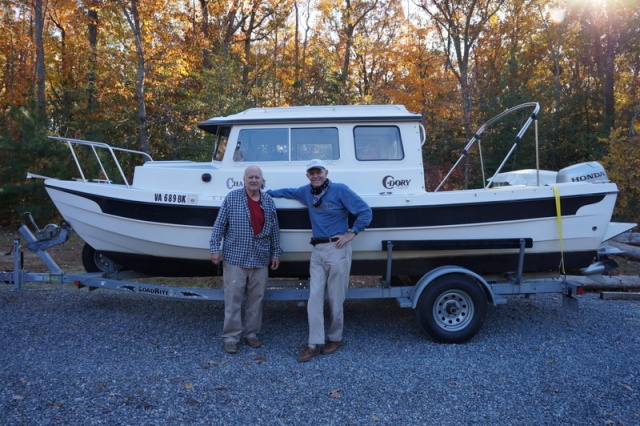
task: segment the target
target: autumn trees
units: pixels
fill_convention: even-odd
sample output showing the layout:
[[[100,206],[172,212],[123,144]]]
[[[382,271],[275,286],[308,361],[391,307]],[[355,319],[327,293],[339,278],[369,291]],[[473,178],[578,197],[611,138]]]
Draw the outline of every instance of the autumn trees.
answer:
[[[0,157],[0,194],[3,198],[4,222],[16,220],[17,211],[30,203],[33,192],[24,178],[26,171],[40,172],[64,161],[53,157],[46,165],[27,152],[45,153],[54,146],[42,136],[54,134],[97,140],[150,152],[154,157],[206,159],[210,156],[206,138],[194,125],[209,116],[232,113],[253,106],[356,103],[400,103],[424,115],[430,139],[424,149],[428,186],[456,155],[476,126],[497,112],[521,102],[536,100],[542,104],[543,167],[558,168],[572,162],[604,158],[610,147],[600,142],[615,130],[628,135],[630,117],[638,107],[640,79],[640,0],[549,1],[545,0],[185,0],[5,0],[0,3]],[[478,179],[472,157],[468,179]],[[7,156],[13,156],[12,167],[7,167]]]

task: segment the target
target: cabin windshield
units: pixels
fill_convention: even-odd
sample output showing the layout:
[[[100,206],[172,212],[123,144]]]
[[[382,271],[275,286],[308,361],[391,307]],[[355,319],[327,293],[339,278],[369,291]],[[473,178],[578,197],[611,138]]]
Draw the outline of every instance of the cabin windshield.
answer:
[[[314,158],[326,160],[335,160],[340,158],[338,132],[337,128],[331,127],[321,128],[260,128],[242,129],[239,134],[233,157],[233,162],[241,162],[248,161],[252,162],[271,161],[307,161]]]
[[[211,158],[215,161],[221,161],[224,156],[228,142],[229,136],[231,130],[231,126],[219,126],[216,133],[216,141],[214,145],[213,157]]]

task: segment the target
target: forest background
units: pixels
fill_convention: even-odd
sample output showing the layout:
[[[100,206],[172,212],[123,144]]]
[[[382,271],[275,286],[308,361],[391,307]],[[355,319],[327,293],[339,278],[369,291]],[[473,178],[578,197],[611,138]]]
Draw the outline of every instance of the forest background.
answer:
[[[12,225],[24,220],[21,213],[31,211],[42,222],[57,218],[40,181],[26,179],[27,172],[56,177],[72,174],[75,168],[67,147],[46,137],[52,135],[99,141],[152,154],[154,159],[211,160],[212,138],[197,129],[196,124],[210,117],[238,112],[249,107],[336,104],[401,104],[423,115],[429,138],[423,149],[427,189],[434,189],[480,124],[507,108],[528,101],[540,102],[541,167],[554,170],[581,161],[600,161],[621,190],[615,214],[617,220],[640,222],[640,151],[636,120],[640,112],[640,0],[95,0],[1,0],[0,18],[0,225]],[[499,162],[516,135],[508,125],[495,131],[497,142],[482,143],[485,157],[500,150]],[[451,184],[459,188],[479,181],[478,157],[472,154],[464,176],[457,175]],[[531,168],[532,150],[521,146],[510,167]]]

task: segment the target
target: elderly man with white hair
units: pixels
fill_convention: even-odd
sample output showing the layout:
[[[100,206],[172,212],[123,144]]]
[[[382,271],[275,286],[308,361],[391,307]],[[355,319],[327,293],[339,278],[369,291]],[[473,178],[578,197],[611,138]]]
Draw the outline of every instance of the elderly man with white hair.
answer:
[[[372,211],[365,201],[346,185],[328,180],[328,171],[324,161],[317,159],[307,162],[306,175],[311,183],[298,188],[288,188],[266,191],[271,197],[294,199],[307,206],[313,235],[310,243],[313,247],[310,262],[310,292],[307,308],[309,327],[308,344],[296,360],[302,362],[308,361],[320,352],[326,355],[333,354],[341,345],[343,336],[344,316],[343,307],[348,288],[352,255],[351,241],[371,223]],[[326,288],[331,312],[331,321],[325,339],[324,316],[324,298]],[[349,213],[355,217],[354,223],[349,227]]]
[[[224,343],[224,351],[230,354],[237,354],[237,345],[241,340],[253,349],[263,345],[257,336],[262,324],[262,304],[268,278],[268,267],[274,270],[278,268],[281,252],[279,228],[275,205],[271,197],[262,191],[264,181],[261,169],[254,165],[246,167],[244,174],[244,187],[230,192],[225,198],[213,226],[210,244],[212,262],[217,265],[223,260],[223,273],[225,308],[225,315],[222,336]],[[241,312],[242,302],[246,292],[245,324],[242,323]]]

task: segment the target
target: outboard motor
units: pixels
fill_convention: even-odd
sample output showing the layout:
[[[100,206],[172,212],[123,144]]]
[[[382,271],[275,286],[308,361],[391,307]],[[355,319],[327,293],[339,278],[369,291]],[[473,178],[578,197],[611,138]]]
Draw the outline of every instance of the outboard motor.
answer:
[[[604,168],[599,162],[586,162],[584,163],[580,163],[561,169],[558,173],[556,179],[556,183],[575,182],[582,182],[601,183],[610,182]]]

